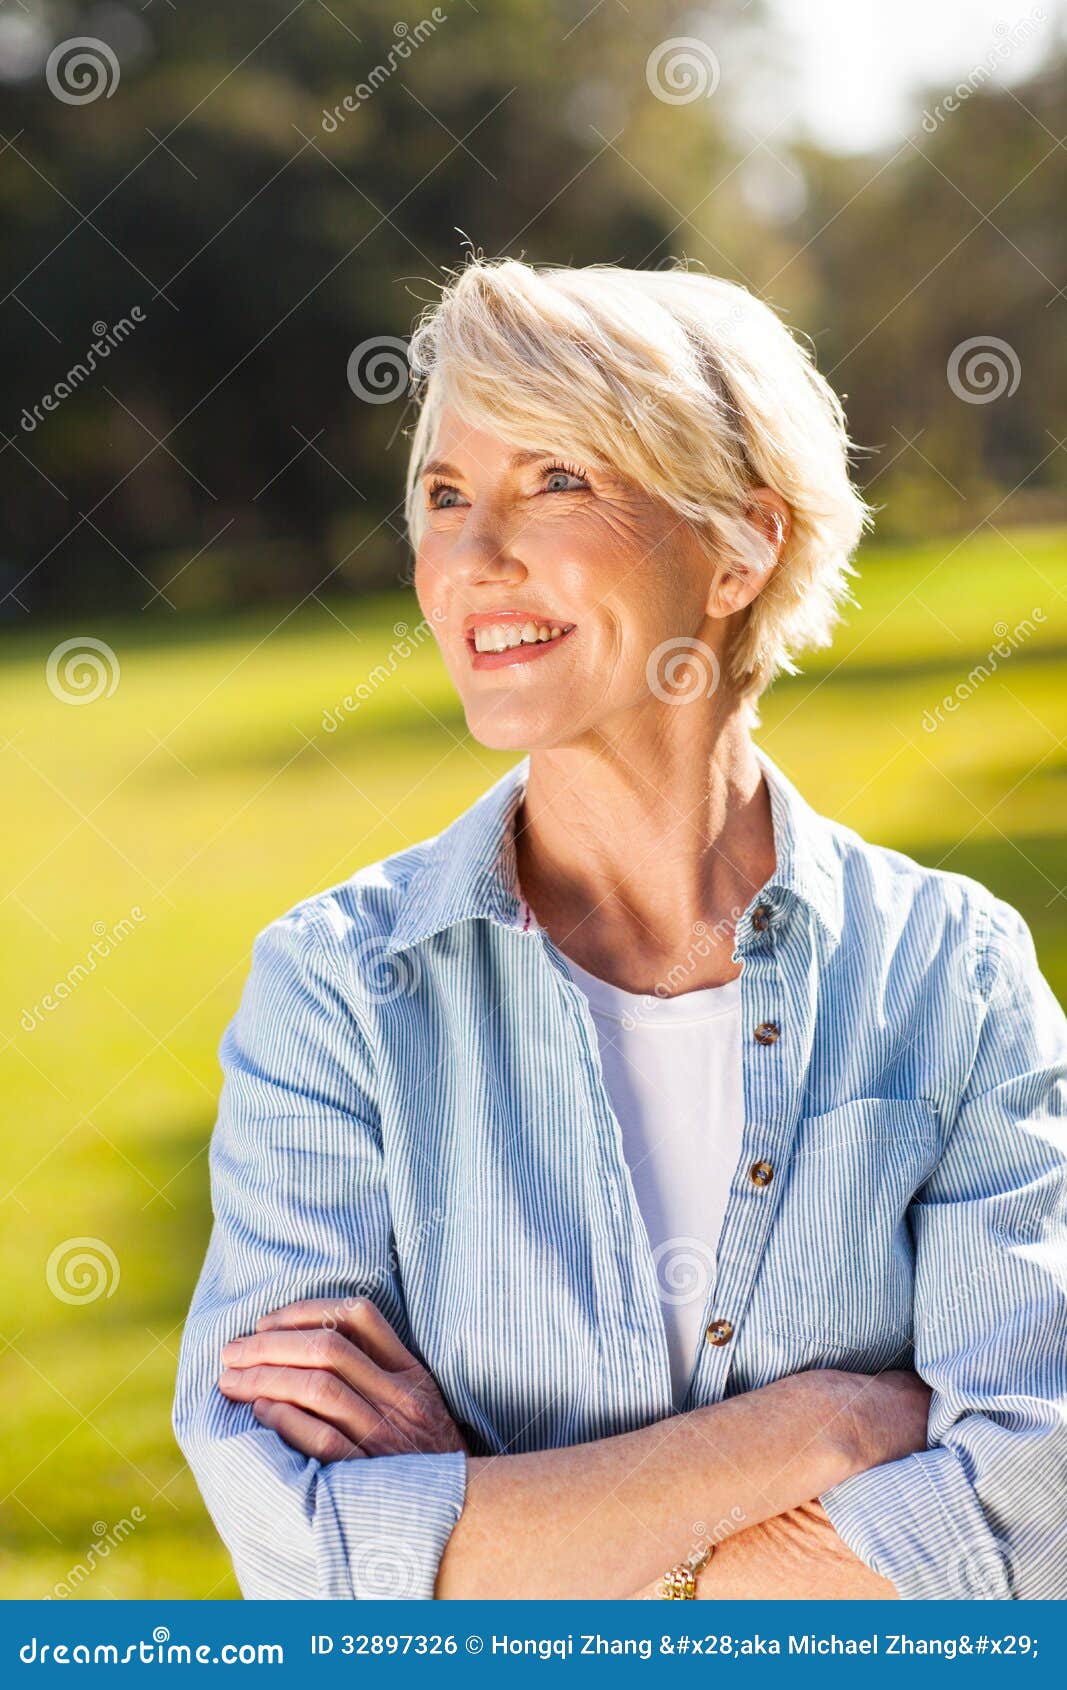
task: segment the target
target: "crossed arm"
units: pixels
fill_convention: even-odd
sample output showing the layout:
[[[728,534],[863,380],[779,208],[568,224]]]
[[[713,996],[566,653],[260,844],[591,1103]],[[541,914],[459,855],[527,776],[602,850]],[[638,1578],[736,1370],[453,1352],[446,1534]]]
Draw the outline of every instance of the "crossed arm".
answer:
[[[824,1370],[783,1379],[751,1393],[632,1432],[572,1448],[503,1457],[468,1457],[465,1502],[440,1563],[436,1593],[441,1598],[654,1596],[665,1568],[688,1552],[708,1521],[723,1521],[723,1537],[697,1588],[700,1596],[895,1597],[895,1588],[850,1554],[812,1497],[847,1477],[925,1446],[929,1391],[914,1375],[894,1372],[875,1377]],[[255,1333],[225,1345],[219,1388],[228,1399],[249,1404],[256,1418],[296,1451],[326,1464],[405,1454],[462,1452],[465,1444],[432,1379],[369,1300],[312,1300],[289,1305],[260,1320]]]
[[[915,1364],[933,1388],[927,1433],[925,1395],[911,1436],[895,1398],[922,1386],[818,1371],[597,1444],[490,1460],[469,1457],[437,1414],[437,1388],[406,1350],[376,1351],[368,1330],[337,1329],[328,1364],[307,1349],[329,1335],[292,1313],[293,1297],[369,1284],[387,1327],[406,1331],[380,1137],[370,1105],[374,1062],[327,959],[332,931],[306,916],[283,919],[261,935],[240,1011],[222,1044],[226,1084],[211,1156],[216,1225],[183,1343],[174,1426],[250,1597],[503,1594],[624,1596],[641,1593],[692,1546],[697,1522],[739,1521],[700,1579],[700,1595],[877,1595],[865,1567],[881,1568],[880,1593],[919,1598],[1057,1598],[1067,1592],[1067,1539],[1062,1530],[1067,1433],[1067,1314],[1062,1245],[1067,1185],[1063,1021],[1015,915],[1003,909],[1000,974],[967,1084],[936,1170],[911,1205],[915,1250]],[[219,1389],[219,1352],[238,1332],[273,1346],[226,1353],[228,1378]],[[367,1302],[351,1318],[370,1322]],[[266,1309],[266,1333],[251,1337]]]

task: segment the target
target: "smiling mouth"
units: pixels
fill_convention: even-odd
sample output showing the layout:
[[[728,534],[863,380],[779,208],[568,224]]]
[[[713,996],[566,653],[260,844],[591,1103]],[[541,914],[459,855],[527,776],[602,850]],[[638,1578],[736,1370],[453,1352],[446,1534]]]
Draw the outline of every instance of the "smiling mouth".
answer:
[[[539,658],[558,646],[575,631],[575,624],[511,616],[496,622],[488,618],[466,629],[466,640],[473,667],[479,669],[502,667]]]

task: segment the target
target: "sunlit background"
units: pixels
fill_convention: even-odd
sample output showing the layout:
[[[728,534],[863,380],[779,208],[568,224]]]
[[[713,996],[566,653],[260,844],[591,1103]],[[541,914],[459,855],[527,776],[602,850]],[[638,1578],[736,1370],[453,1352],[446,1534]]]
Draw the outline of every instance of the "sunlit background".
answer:
[[[1064,851],[1067,498],[1064,31],[1056,7],[838,4],[789,0],[710,5],[456,0],[399,14],[394,0],[230,0],[223,6],[7,3],[0,8],[0,213],[3,223],[4,414],[0,425],[3,862],[3,1087],[0,1594],[83,1598],[235,1595],[233,1579],[169,1429],[169,1406],[180,1327],[210,1228],[206,1151],[220,1083],[216,1054],[260,928],[298,900],[447,823],[509,763],[471,742],[411,593],[399,508],[410,413],[402,357],[413,316],[469,248],[549,262],[691,263],[750,285],[811,337],[863,449],[856,470],[879,516],[838,642],[767,698],[760,740],[817,806],[874,839],[981,880],[1024,912],[1053,985],[1067,993]]]

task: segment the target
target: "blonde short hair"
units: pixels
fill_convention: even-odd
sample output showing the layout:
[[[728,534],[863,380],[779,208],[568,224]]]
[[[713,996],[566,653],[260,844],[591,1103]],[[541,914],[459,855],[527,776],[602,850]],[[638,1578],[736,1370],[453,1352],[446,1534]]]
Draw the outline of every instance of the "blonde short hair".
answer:
[[[758,527],[746,518],[752,489],[764,485],[783,497],[792,514],[791,532],[766,583],[749,608],[729,658],[729,670],[742,695],[758,695],[803,649],[828,644],[852,571],[849,561],[867,520],[867,508],[849,480],[849,439],[841,405],[809,353],[772,310],[741,286],[684,268],[643,272],[606,265],[572,268],[475,259],[449,280],[439,301],[426,310],[411,340],[410,357],[422,404],[412,443],[407,495],[408,530],[416,547],[425,521],[418,483],[446,403],[473,425],[488,428],[521,449],[557,449],[607,464],[658,498],[740,568],[766,569],[772,557]]]

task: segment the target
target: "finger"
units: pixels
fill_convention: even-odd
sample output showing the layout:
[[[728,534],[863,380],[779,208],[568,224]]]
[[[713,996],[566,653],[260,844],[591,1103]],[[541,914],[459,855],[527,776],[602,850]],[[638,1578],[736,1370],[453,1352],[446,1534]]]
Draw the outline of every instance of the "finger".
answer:
[[[230,1342],[221,1350],[224,1367],[237,1370],[258,1366],[317,1368],[331,1371],[383,1411],[395,1409],[403,1398],[403,1389],[396,1376],[382,1369],[346,1337],[337,1332],[316,1327],[293,1330],[269,1330]]]
[[[257,1322],[256,1331],[318,1327],[340,1331],[351,1338],[380,1366],[389,1371],[401,1371],[418,1364],[418,1359],[405,1348],[387,1319],[366,1297],[304,1299],[270,1312]]]
[[[219,1389],[228,1399],[250,1403],[259,1398],[286,1403],[305,1410],[335,1427],[352,1441],[362,1446],[381,1433],[383,1426],[395,1432],[396,1424],[334,1374],[324,1370],[262,1366],[239,1370],[225,1370],[219,1378]]]
[[[252,1402],[252,1409],[258,1421],[266,1427],[277,1432],[287,1444],[305,1455],[325,1463],[354,1458],[363,1458],[363,1453],[343,1432],[312,1415],[287,1403],[274,1402],[266,1398],[258,1398]]]

